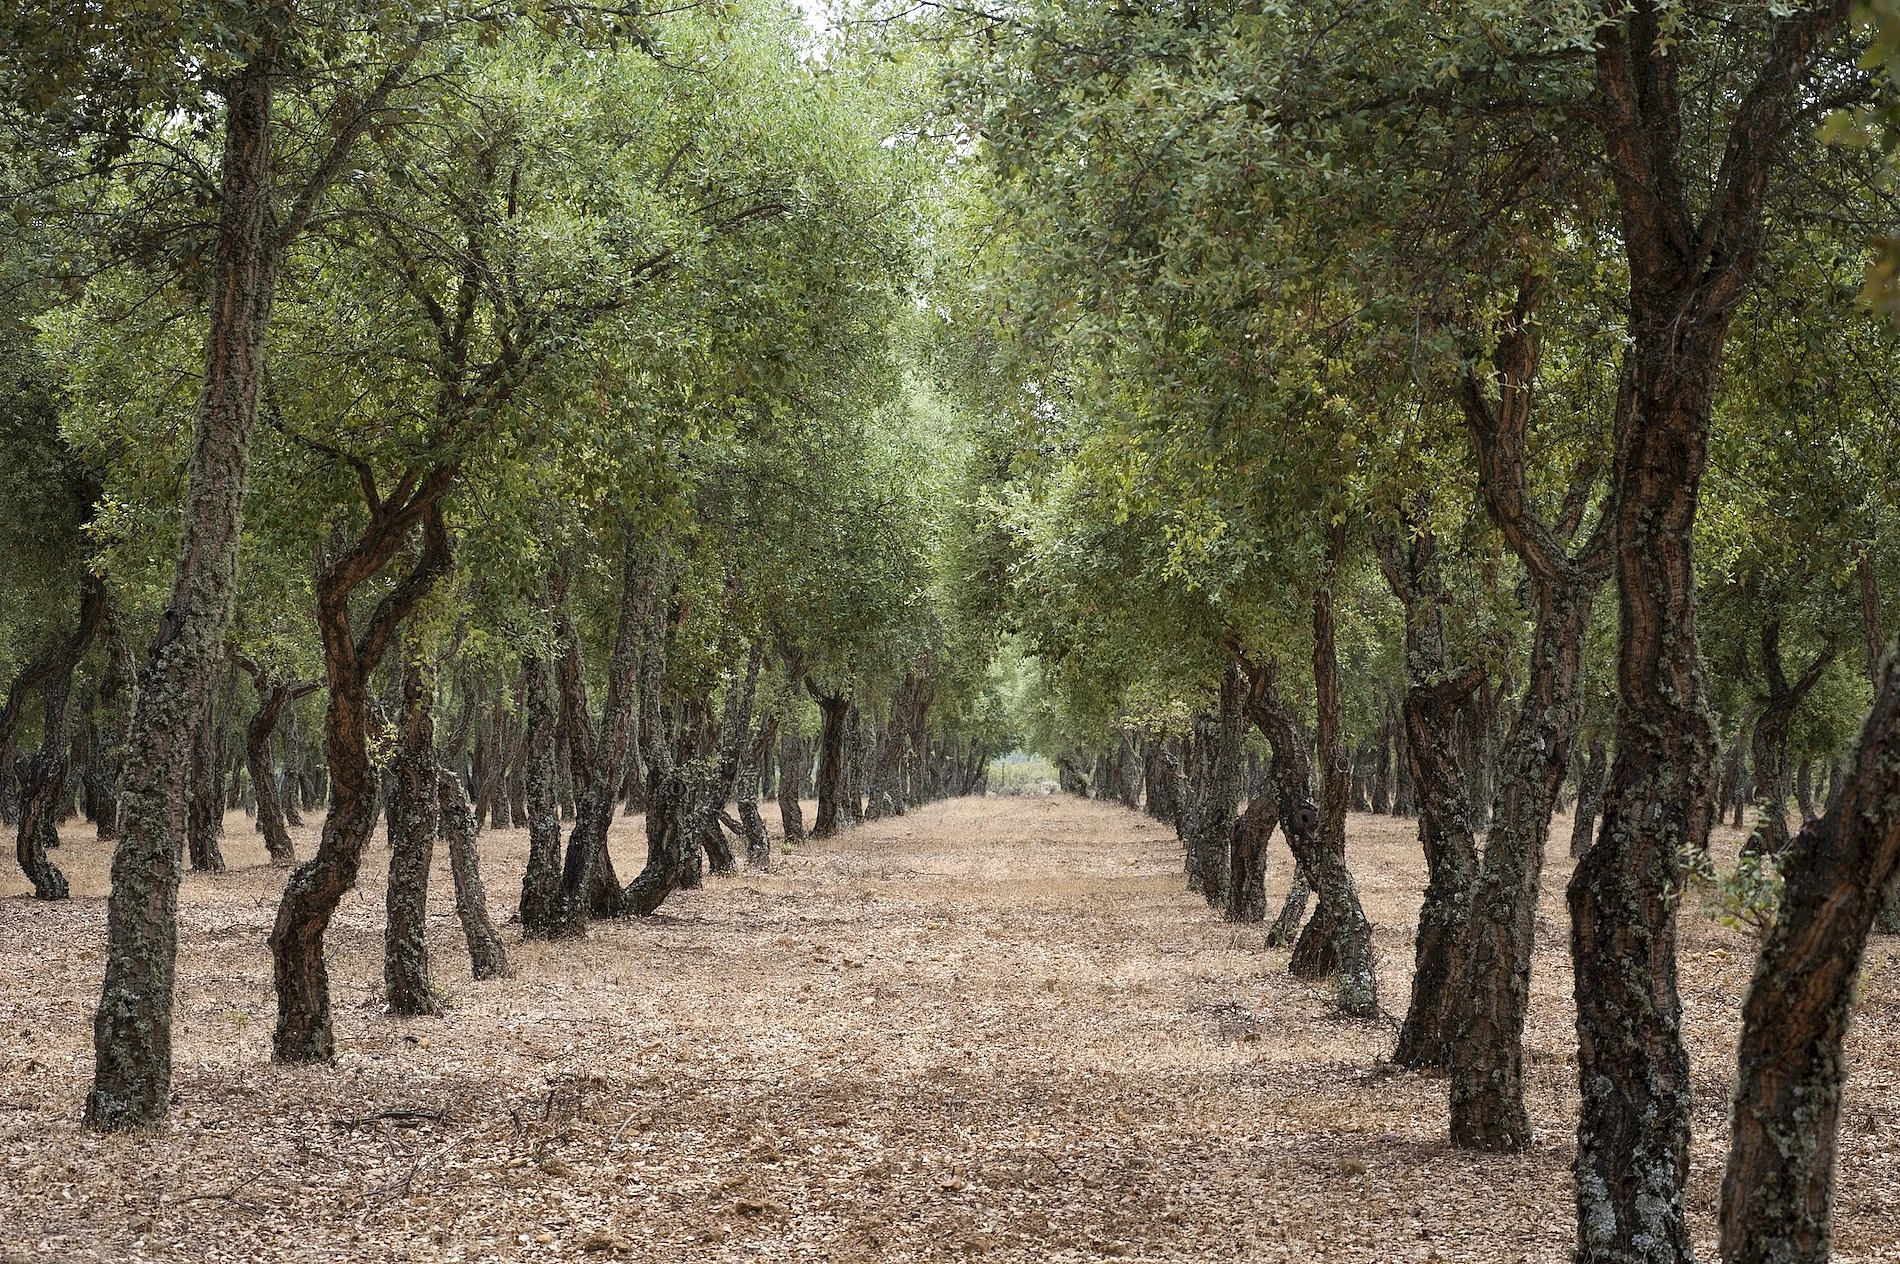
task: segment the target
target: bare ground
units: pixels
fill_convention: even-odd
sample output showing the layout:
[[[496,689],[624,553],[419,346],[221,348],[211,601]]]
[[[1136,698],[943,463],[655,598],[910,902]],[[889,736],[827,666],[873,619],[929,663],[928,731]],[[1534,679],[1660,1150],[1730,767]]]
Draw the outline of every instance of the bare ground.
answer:
[[[507,927],[514,978],[472,984],[439,865],[431,947],[448,1017],[398,1022],[380,1015],[381,847],[330,935],[340,1055],[334,1067],[280,1070],[267,1057],[273,1008],[264,943],[280,882],[244,816],[231,816],[224,847],[234,872],[185,879],[175,1107],[159,1136],[98,1139],[78,1129],[101,965],[107,849],[76,829],[57,854],[77,895],[64,905],[34,903],[15,872],[0,884],[0,1259],[226,1260],[624,1258],[642,1260],[1565,1260],[1573,1228],[1568,1163],[1576,1098],[1562,857],[1548,870],[1528,1046],[1537,1149],[1522,1158],[1472,1158],[1446,1148],[1444,1083],[1385,1067],[1396,1024],[1335,1021],[1323,989],[1291,980],[1259,929],[1224,926],[1183,889],[1173,833],[1120,808],[1054,798],[945,803],[781,858],[772,874],[711,881],[646,923],[600,926],[581,944],[525,944]],[[1844,1132],[1837,1258],[1900,1261],[1900,943],[1878,939],[1870,955]],[[1691,1207],[1705,1256],[1711,1253],[1736,1018],[1751,966],[1750,942],[1690,907],[1683,915],[1682,986],[1699,1087]],[[1377,931],[1385,1008],[1403,1011],[1422,867],[1410,822],[1354,816],[1351,855]],[[526,850],[521,832],[489,832],[481,844],[497,917],[511,910]],[[634,822],[619,823],[613,845],[624,878],[643,853]],[[1275,851],[1275,899],[1289,876],[1285,851]]]

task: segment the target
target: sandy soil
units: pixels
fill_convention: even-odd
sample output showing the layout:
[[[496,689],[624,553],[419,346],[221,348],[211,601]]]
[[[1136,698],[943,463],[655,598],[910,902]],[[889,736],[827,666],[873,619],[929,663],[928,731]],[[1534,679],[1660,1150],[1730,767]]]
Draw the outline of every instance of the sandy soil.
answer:
[[[76,830],[58,854],[77,896],[63,905],[34,903],[15,872],[0,884],[0,1259],[229,1260],[625,1258],[643,1260],[1175,1259],[1564,1261],[1572,1230],[1569,1164],[1576,1095],[1560,857],[1549,868],[1528,1049],[1538,1147],[1524,1158],[1470,1158],[1446,1148],[1444,1084],[1384,1067],[1397,1023],[1349,1024],[1330,1018],[1324,990],[1291,980],[1259,929],[1226,927],[1183,890],[1173,832],[1117,808],[1063,798],[948,802],[782,858],[773,873],[718,881],[673,899],[651,923],[600,926],[584,944],[525,944],[507,927],[514,978],[472,984],[439,867],[432,944],[448,1017],[398,1022],[380,1015],[381,847],[330,936],[340,1055],[327,1069],[275,1069],[267,1057],[273,1011],[264,941],[281,881],[242,815],[226,827],[231,874],[187,877],[183,893],[176,1106],[157,1137],[95,1138],[78,1129],[101,961],[107,850]],[[1900,1260],[1899,942],[1873,945],[1845,1118],[1837,1259]],[[1699,1087],[1691,1205],[1704,1255],[1711,1253],[1736,1015],[1751,965],[1748,941],[1690,908],[1683,917],[1682,978]],[[1403,1012],[1422,866],[1409,822],[1355,816],[1350,851],[1377,930],[1384,1006]],[[525,853],[524,835],[485,834],[484,865],[498,916],[511,909]],[[642,854],[631,822],[619,824],[613,847],[624,871]],[[1272,885],[1284,889],[1288,859],[1276,842]]]

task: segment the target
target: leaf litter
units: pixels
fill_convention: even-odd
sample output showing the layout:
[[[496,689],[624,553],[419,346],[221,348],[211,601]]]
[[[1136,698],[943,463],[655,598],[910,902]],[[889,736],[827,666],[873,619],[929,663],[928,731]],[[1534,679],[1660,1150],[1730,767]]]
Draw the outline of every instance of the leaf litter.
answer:
[[[102,958],[109,849],[75,828],[56,854],[76,893],[66,904],[35,903],[17,873],[0,879],[0,1260],[687,1260],[726,1261],[1091,1260],[1566,1261],[1573,1228],[1569,1167],[1577,1094],[1561,855],[1550,857],[1525,1046],[1534,1150],[1511,1158],[1458,1154],[1445,1144],[1445,1081],[1388,1067],[1396,1021],[1339,1022],[1322,988],[1291,979],[1260,927],[1223,925],[1183,884],[1172,830],[1111,805],[1055,797],[951,800],[776,857],[773,872],[709,880],[647,922],[598,925],[583,943],[526,943],[508,926],[512,978],[470,982],[442,856],[431,886],[430,952],[446,1016],[394,1021],[380,1012],[383,850],[373,851],[328,938],[339,1055],[332,1067],[277,1068],[268,1061],[273,1009],[265,937],[285,871],[270,868],[245,816],[227,818],[225,875],[188,875],[182,892],[173,1115],[157,1135],[96,1137],[78,1128]],[[1869,951],[1841,1140],[1836,1259],[1900,1261],[1900,943],[1876,936]],[[1685,902],[1680,977],[1698,1097],[1688,1207],[1700,1251],[1712,1255],[1734,1044],[1753,946]],[[1349,849],[1375,932],[1384,1004],[1403,1006],[1423,870],[1412,822],[1355,814]],[[480,849],[499,918],[526,861],[525,831],[487,831]],[[611,842],[623,872],[644,853],[638,819],[617,821]],[[1289,859],[1276,843],[1269,895],[1285,891]],[[1716,841],[1732,861],[1734,830]]]

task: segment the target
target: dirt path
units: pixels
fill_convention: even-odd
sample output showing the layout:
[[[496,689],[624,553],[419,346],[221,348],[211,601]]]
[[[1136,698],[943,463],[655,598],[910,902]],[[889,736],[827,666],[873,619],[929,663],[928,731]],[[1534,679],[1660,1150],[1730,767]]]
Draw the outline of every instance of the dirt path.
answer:
[[[1552,858],[1529,1042],[1537,1150],[1522,1159],[1472,1159],[1444,1146],[1444,1084],[1383,1068],[1395,1025],[1335,1022],[1322,990],[1290,980],[1258,929],[1225,927],[1183,889],[1173,833],[1125,810],[1066,799],[959,800],[797,850],[768,875],[713,881],[645,924],[603,926],[582,945],[526,945],[507,927],[515,978],[471,984],[439,867],[431,943],[449,1017],[398,1023],[379,1014],[383,850],[375,848],[330,940],[341,1054],[334,1068],[285,1070],[269,1065],[268,927],[280,881],[243,816],[227,824],[228,875],[186,879],[176,1108],[162,1137],[97,1139],[78,1130],[101,960],[106,849],[76,833],[58,855],[80,897],[61,907],[34,904],[13,872],[0,884],[0,1259],[333,1259],[948,1260],[1245,1259],[1563,1261],[1572,1230],[1568,1167],[1575,1096],[1561,889],[1569,864]],[[1838,1259],[1900,1260],[1900,971],[1886,939],[1874,946],[1845,1133]],[[1694,911],[1684,915],[1684,1002],[1700,1080],[1692,1203],[1704,1244],[1712,1231],[1735,1012],[1750,970],[1748,944]],[[1378,934],[1384,1006],[1403,1011],[1421,869],[1409,823],[1355,816],[1350,847]],[[502,916],[517,893],[526,837],[501,831],[483,836],[487,884]],[[643,853],[630,822],[612,840],[623,877]],[[1272,886],[1284,890],[1287,859],[1276,843]],[[403,1109],[441,1118],[371,1118]]]

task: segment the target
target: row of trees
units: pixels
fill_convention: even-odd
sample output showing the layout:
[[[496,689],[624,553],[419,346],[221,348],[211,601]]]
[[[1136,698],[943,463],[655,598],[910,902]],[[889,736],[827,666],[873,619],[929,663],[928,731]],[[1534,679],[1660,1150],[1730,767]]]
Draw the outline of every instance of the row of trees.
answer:
[[[11,13],[4,57],[7,323],[2,334],[7,591],[0,646],[11,675],[0,744],[18,760],[18,855],[40,898],[65,898],[54,826],[77,799],[115,849],[89,1126],[109,1130],[153,1126],[167,1113],[181,868],[222,869],[217,832],[227,803],[248,794],[272,859],[290,870],[271,934],[278,1061],[323,1062],[335,1053],[323,939],[382,819],[390,845],[385,983],[392,1012],[436,1008],[423,927],[433,846],[445,840],[477,977],[505,969],[474,857],[483,821],[527,826],[531,852],[517,912],[526,935],[578,936],[592,917],[646,914],[703,873],[770,856],[759,791],[774,780],[787,839],[805,837],[799,795],[814,777],[815,836],[979,785],[1005,730],[988,674],[989,633],[947,599],[942,543],[962,499],[965,448],[931,373],[912,293],[937,167],[903,73],[819,51],[796,12],[770,4],[651,17],[599,5],[217,4]],[[621,805],[645,814],[646,860],[630,877],[616,871],[606,833]],[[285,821],[325,804],[315,854],[297,857]]]
[[[1900,852],[1900,660],[1884,654],[1881,597],[1900,583],[1892,330],[1860,305],[1868,249],[1894,219],[1890,168],[1879,146],[1816,140],[1824,121],[1846,141],[1888,116],[1891,90],[1841,4],[1117,6],[1034,0],[937,6],[907,27],[947,53],[946,98],[968,141],[961,209],[968,286],[945,298],[945,338],[1001,412],[980,442],[991,528],[983,601],[1022,637],[1042,671],[1041,745],[1069,756],[1063,780],[1160,805],[1180,821],[1191,882],[1232,917],[1263,921],[1258,849],[1277,825],[1298,859],[1297,901],[1276,926],[1298,973],[1334,977],[1345,1013],[1379,1012],[1370,939],[1345,852],[1344,817],[1358,787],[1416,813],[1429,873],[1397,1063],[1447,1071],[1454,1145],[1510,1153],[1530,1144],[1520,1065],[1537,897],[1552,815],[1568,792],[1580,807],[1570,894],[1581,1097],[1576,1165],[1579,1261],[1684,1261],[1691,1084],[1676,989],[1676,917],[1718,814],[1756,806],[1750,846],[1786,883],[1745,1009],[1720,1249],[1727,1260],[1825,1260],[1845,1031],[1862,951]],[[1268,756],[1243,814],[1247,728]],[[1784,809],[1798,789],[1811,817],[1790,837]]]

